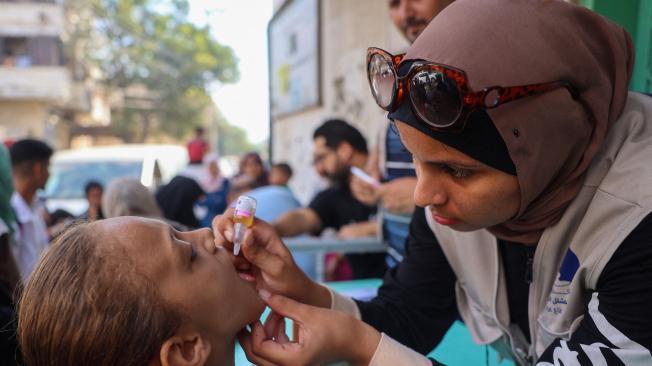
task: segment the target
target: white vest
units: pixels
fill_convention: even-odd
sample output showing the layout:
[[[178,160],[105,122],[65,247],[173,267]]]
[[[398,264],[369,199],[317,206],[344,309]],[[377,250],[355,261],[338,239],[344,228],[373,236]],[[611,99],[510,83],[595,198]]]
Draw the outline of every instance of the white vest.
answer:
[[[586,175],[582,188],[557,224],[545,230],[537,245],[533,265],[533,279],[529,292],[529,321],[531,344],[527,344],[518,327],[510,323],[505,277],[496,238],[486,230],[459,232],[435,223],[430,215],[426,215],[430,227],[435,234],[457,278],[456,291],[458,309],[475,342],[479,344],[492,344],[501,354],[510,356],[519,364],[531,363],[557,338],[568,339],[578,326],[583,317],[603,269],[621,243],[652,210],[652,98],[630,91],[624,112],[608,133],[601,149],[595,157]],[[565,258],[571,269],[578,269],[573,273],[560,273],[560,267]]]

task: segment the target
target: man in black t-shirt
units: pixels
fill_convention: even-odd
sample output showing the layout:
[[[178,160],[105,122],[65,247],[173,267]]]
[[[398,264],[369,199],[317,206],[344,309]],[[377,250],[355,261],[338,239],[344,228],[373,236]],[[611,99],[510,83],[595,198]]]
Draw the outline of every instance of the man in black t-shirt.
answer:
[[[314,131],[313,138],[314,142],[313,165],[320,176],[329,179],[332,183],[330,187],[316,195],[307,208],[302,208],[286,213],[273,223],[280,236],[293,236],[305,233],[318,235],[326,228],[338,229],[338,237],[349,238],[376,235],[377,223],[369,220],[376,210],[357,201],[352,195],[349,189],[349,171],[352,166],[361,168],[366,164],[368,157],[367,145],[363,136],[356,128],[341,120],[328,120]],[[346,257],[350,264],[355,278],[379,278],[383,276],[386,268],[383,253],[371,253],[369,254],[348,254]]]

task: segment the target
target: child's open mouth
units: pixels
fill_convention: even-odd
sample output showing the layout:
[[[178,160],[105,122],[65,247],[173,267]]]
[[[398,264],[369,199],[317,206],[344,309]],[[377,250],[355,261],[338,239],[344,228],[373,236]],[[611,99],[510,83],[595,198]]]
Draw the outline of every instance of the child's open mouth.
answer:
[[[256,280],[252,273],[250,271],[246,270],[242,271],[238,270],[237,272],[240,278],[248,282],[255,282]]]

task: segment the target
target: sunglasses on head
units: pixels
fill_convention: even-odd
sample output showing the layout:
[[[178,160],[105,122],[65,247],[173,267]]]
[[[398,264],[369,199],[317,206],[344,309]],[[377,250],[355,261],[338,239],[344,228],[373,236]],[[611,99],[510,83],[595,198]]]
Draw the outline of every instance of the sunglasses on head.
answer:
[[[559,81],[510,87],[492,86],[477,92],[470,90],[465,72],[450,66],[424,61],[415,61],[404,76],[398,77],[398,67],[405,54],[393,55],[381,49],[372,47],[367,49],[367,76],[374,99],[381,108],[389,112],[394,112],[407,96],[415,112],[420,119],[435,130],[450,130],[454,131],[463,129],[470,112],[478,108],[491,109],[508,102],[562,88],[567,88],[575,100],[578,95],[576,90],[568,81]]]

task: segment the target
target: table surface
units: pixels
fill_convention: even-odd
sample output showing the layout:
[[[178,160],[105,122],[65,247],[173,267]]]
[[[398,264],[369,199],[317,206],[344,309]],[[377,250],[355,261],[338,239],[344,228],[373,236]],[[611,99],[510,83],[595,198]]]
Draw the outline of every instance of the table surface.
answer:
[[[515,365],[508,361],[498,362],[498,357],[496,352],[489,347],[474,344],[468,331],[462,322],[456,321],[447,333],[442,341],[429,355],[438,361],[447,365],[477,365],[508,366]],[[366,299],[373,297],[382,282],[380,279],[363,280],[336,282],[332,282],[325,284],[338,292],[355,298]],[[235,365],[239,366],[252,365],[247,360],[241,348],[237,345]]]

